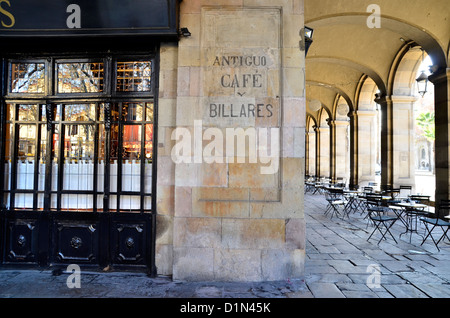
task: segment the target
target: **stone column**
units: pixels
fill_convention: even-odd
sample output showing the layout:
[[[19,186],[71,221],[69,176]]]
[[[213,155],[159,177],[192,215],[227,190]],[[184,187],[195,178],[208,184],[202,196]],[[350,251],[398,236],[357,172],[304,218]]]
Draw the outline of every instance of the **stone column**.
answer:
[[[320,177],[330,177],[330,157],[331,159],[330,152],[330,127],[319,127],[318,129],[319,137],[320,135],[319,141],[319,145],[320,151],[319,156],[320,160],[319,165],[320,163]]]
[[[305,52],[299,49],[300,33],[303,27],[303,0],[217,1],[182,1],[180,11],[180,25],[189,29],[193,35],[180,41],[178,53],[178,96],[176,114],[177,128],[175,154],[175,194],[182,193],[182,199],[175,199],[173,237],[173,278],[181,280],[252,281],[281,280],[303,276],[305,255],[305,226],[303,205],[305,156],[305,87],[304,76]]]
[[[176,125],[177,85],[178,47],[176,43],[162,43],[160,49],[160,67],[158,105],[158,146],[157,169],[157,229],[155,259],[158,275],[172,275],[173,249],[173,223],[174,203],[177,197],[179,200],[184,191],[180,188],[177,189],[177,193],[175,193],[175,165],[171,157],[171,153],[174,143],[171,139],[171,135]]]
[[[313,131],[308,133],[308,145],[309,150],[307,153],[309,157],[309,161],[307,173],[311,176],[315,176],[316,174],[316,135],[315,131]]]
[[[435,133],[436,137],[435,142],[435,157],[436,179],[436,194],[435,198],[437,206],[441,200],[446,200],[450,199],[450,145],[450,68],[448,68],[437,72],[428,78],[434,83],[435,95]]]
[[[382,97],[375,100],[380,106],[381,112],[381,137],[380,141],[381,145],[381,183],[380,188],[383,189],[393,188],[393,166],[394,168],[393,159],[393,117],[392,100],[386,97]]]
[[[309,141],[310,135],[311,135],[309,131],[305,131],[305,175],[309,175],[309,173],[310,167],[309,169],[310,163],[310,153],[309,155],[310,149],[310,145]]]
[[[335,120],[333,123],[335,131],[335,141],[334,145],[335,149],[335,178],[343,178],[348,181],[349,170],[348,145],[349,147],[348,138],[348,132],[349,122],[342,120]]]
[[[350,174],[349,187],[352,188],[359,185],[358,175],[358,170],[359,166],[358,163],[359,159],[358,154],[358,118],[355,111],[351,111],[349,114],[350,123],[349,121],[350,129],[350,156],[349,160],[350,166]]]
[[[320,162],[321,156],[321,151],[320,142],[321,138],[320,133],[320,129],[316,126],[315,125],[314,132],[315,130],[316,140],[316,157],[315,164],[316,176],[317,178],[321,176],[321,172],[320,168],[321,166]]]
[[[393,180],[394,188],[397,188],[401,185],[409,185],[413,187],[413,193],[415,186],[415,164],[414,121],[414,104],[418,98],[414,96],[391,96],[393,112]]]
[[[367,185],[369,182],[374,181],[375,173],[377,149],[377,145],[376,134],[377,130],[376,112],[368,110],[357,110],[358,130],[358,183],[360,186]]]

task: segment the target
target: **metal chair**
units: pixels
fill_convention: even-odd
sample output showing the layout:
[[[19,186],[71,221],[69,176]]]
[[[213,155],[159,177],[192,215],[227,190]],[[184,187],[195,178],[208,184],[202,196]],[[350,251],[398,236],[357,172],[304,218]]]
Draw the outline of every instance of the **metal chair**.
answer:
[[[381,201],[381,197],[380,200],[374,198],[368,198],[367,201],[368,208],[367,208],[369,219],[371,220],[375,227],[373,231],[367,240],[368,242],[370,239],[377,230],[381,233],[381,237],[377,244],[378,244],[384,239],[386,239],[386,234],[387,236],[388,232],[393,239],[397,244],[397,242],[395,238],[390,231],[390,229],[393,225],[398,219],[398,216],[388,215],[387,212],[388,212],[386,207],[382,206]]]
[[[343,196],[343,189],[341,188],[326,188],[325,191],[325,197],[328,203],[327,207],[325,211],[325,215],[326,215],[331,212],[331,220],[333,217],[333,215],[341,215],[341,212],[344,216],[345,210],[346,202]]]
[[[449,241],[450,239],[447,234],[450,228],[450,222],[449,222],[438,217],[442,214],[442,211],[447,211],[447,216],[450,210],[450,200],[442,200],[440,204],[435,218],[428,217],[424,217],[420,219],[423,223],[425,227],[427,234],[423,240],[421,244],[422,246],[429,236],[430,236],[438,251],[440,251],[438,244],[446,237]],[[442,232],[441,236],[436,240],[433,236],[433,232],[436,228],[440,228]]]

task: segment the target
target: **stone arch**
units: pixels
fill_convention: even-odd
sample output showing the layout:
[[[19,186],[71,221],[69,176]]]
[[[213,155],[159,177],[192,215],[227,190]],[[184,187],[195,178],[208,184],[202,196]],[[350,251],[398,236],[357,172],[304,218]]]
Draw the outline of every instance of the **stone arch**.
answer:
[[[400,49],[393,63],[390,73],[388,85],[390,94],[388,97],[388,107],[390,107],[390,115],[386,119],[388,126],[391,127],[391,145],[390,150],[392,158],[392,162],[389,173],[391,175],[393,187],[397,187],[401,185],[411,185],[415,191],[415,172],[416,168],[417,152],[415,140],[415,118],[414,114],[416,102],[420,101],[422,97],[418,96],[416,80],[419,69],[422,63],[422,57],[426,58],[427,54],[424,49],[414,42],[410,42]],[[429,91],[434,90],[433,85],[430,81],[428,88]]]
[[[379,144],[380,146],[380,134],[379,113],[377,105],[375,101],[376,94],[379,94],[379,88],[372,78],[368,77],[362,77],[357,98],[357,106],[356,117],[357,122],[356,133],[357,137],[356,156],[357,160],[356,175],[356,183],[361,186],[368,185],[368,183],[376,181],[376,173],[379,167],[380,163]]]

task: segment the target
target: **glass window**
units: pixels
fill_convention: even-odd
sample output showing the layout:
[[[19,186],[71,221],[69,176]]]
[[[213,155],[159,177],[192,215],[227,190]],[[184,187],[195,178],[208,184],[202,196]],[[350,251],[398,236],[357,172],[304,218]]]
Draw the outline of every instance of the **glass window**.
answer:
[[[29,209],[48,209],[58,211],[77,211],[144,212],[151,211],[153,158],[154,106],[151,85],[151,70],[153,66],[151,61],[120,61],[116,63],[102,63],[100,59],[89,63],[87,58],[79,61],[58,59],[54,62],[32,63],[10,61],[9,86],[11,93],[24,93],[20,97],[28,102],[17,103],[6,99],[5,119],[4,162],[5,167],[3,201],[8,208]],[[54,95],[36,97],[36,93],[53,93],[53,89],[47,92],[47,87],[54,87]],[[108,93],[102,96],[74,95],[87,93]],[[110,74],[111,83],[104,82],[105,74]],[[131,93],[140,92],[139,99]],[[54,98],[58,98],[61,102],[53,103]],[[74,94],[61,96],[56,94]]]
[[[94,121],[95,119],[95,112],[96,104],[75,104],[73,105],[64,105],[64,121]]]
[[[151,70],[152,66],[150,61],[132,61],[128,62],[117,62],[117,71],[116,75],[117,77],[116,90],[119,92],[146,92],[151,91]]]
[[[103,92],[104,78],[104,63],[61,63],[57,65],[57,93],[98,93]]]
[[[18,118],[19,121],[33,121],[37,120],[38,111],[38,106],[33,104],[34,105],[19,105],[19,109]]]
[[[143,117],[143,107],[141,103],[123,103],[122,113],[122,117],[123,121],[131,121],[129,122],[136,121],[142,121]]]
[[[45,63],[11,63],[10,89],[12,93],[44,93],[45,89]]]

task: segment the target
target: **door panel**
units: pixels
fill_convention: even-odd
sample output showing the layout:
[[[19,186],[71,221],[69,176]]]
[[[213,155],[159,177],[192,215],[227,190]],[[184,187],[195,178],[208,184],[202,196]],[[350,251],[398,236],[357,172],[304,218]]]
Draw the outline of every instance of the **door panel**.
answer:
[[[6,235],[7,239],[6,242],[6,262],[32,263],[36,263],[38,251],[37,244],[38,231],[37,220],[33,219],[7,219]]]
[[[98,259],[99,247],[99,232],[98,230],[99,226],[98,222],[77,222],[57,221],[54,223],[55,229],[55,250],[56,262],[67,263],[96,263]]]
[[[149,252],[150,244],[149,240],[151,228],[150,223],[150,218],[142,215],[131,213],[122,213],[119,215],[112,215],[111,224],[111,256],[113,264],[127,264],[140,265],[145,264],[146,256]]]

